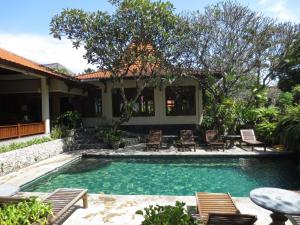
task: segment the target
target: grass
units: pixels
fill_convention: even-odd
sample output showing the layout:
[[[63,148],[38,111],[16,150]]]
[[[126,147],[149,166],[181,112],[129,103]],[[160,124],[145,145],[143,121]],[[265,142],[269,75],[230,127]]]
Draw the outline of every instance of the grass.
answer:
[[[0,153],[8,152],[14,150],[30,146],[37,144],[39,144],[53,140],[55,140],[50,137],[44,137],[40,138],[36,138],[25,142],[14,143],[8,144],[10,145],[1,146],[0,149]]]

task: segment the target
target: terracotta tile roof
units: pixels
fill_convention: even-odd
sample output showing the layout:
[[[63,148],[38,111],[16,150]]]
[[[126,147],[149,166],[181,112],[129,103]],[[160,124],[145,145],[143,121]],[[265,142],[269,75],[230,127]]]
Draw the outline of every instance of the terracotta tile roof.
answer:
[[[0,48],[0,64],[7,65],[5,66],[15,67],[19,69],[24,70],[31,72],[50,76],[58,78],[65,79],[74,80],[74,79],[66,75],[58,73],[44,66],[25,58],[10,52],[2,48]]]
[[[107,79],[111,78],[112,76],[110,72],[108,71],[97,71],[95,72],[83,74],[76,76],[77,79],[82,80]],[[137,76],[136,75],[138,71],[139,74],[140,66],[138,63],[131,66],[126,76],[128,78]],[[147,68],[143,69],[143,70],[142,74],[145,76],[149,75],[154,69],[154,67],[157,67],[157,70],[156,72],[160,71],[162,74],[162,70],[158,68],[157,66],[153,65],[148,65]],[[120,73],[122,72],[121,70]]]
[[[99,79],[108,79],[112,76],[111,75],[109,72],[105,71],[98,71],[96,72],[88,73],[76,76],[76,78],[80,80]]]

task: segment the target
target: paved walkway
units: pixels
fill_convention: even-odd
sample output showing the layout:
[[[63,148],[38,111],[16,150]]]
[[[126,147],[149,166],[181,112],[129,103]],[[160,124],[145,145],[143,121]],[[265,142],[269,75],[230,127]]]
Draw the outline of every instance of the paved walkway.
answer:
[[[118,195],[106,195],[102,193],[98,194],[89,194],[89,206],[86,210],[82,208],[82,202],[78,202],[70,211],[70,214],[65,218],[58,222],[58,225],[103,225],[101,224],[110,225],[140,225],[143,219],[143,217],[134,213],[138,210],[142,210],[150,205],[174,205],[176,201],[182,201],[186,203],[188,209],[193,209],[190,211],[195,211],[196,201],[194,196],[164,196]],[[271,220],[269,216],[270,212],[259,207],[253,203],[247,198],[234,198],[236,205],[242,213],[257,215],[258,219],[255,225],[266,225],[270,224]],[[24,193],[23,195],[28,196],[35,195],[44,198],[48,195],[44,193]],[[286,225],[291,225],[291,223],[287,221]]]

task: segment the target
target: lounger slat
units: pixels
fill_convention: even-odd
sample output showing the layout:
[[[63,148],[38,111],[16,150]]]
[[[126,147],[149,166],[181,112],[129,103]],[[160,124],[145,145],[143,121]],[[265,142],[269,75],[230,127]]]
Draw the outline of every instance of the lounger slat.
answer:
[[[71,207],[77,202],[81,199],[83,199],[87,194],[87,190],[81,189],[58,189],[52,194],[47,198],[46,197],[45,201],[51,203],[53,208],[53,216],[48,219],[51,224],[55,221],[65,213]]]

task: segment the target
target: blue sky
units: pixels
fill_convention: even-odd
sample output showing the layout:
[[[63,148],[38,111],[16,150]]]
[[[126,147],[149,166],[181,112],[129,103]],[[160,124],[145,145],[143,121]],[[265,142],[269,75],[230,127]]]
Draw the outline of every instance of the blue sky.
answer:
[[[88,67],[84,59],[82,59],[83,49],[77,50],[73,50],[68,40],[59,41],[52,38],[49,34],[49,24],[52,16],[58,13],[64,8],[81,8],[85,10],[92,11],[99,10],[112,11],[113,7],[105,0],[25,0],[0,0],[1,9],[0,20],[0,47],[4,48],[40,63],[44,63],[59,62],[74,71],[79,72]],[[276,18],[280,21],[291,21],[296,23],[300,23],[300,0],[236,0],[256,11],[262,12],[264,15]],[[178,12],[186,10],[198,10],[202,11],[208,4],[219,2],[218,0],[170,0],[174,5]]]

